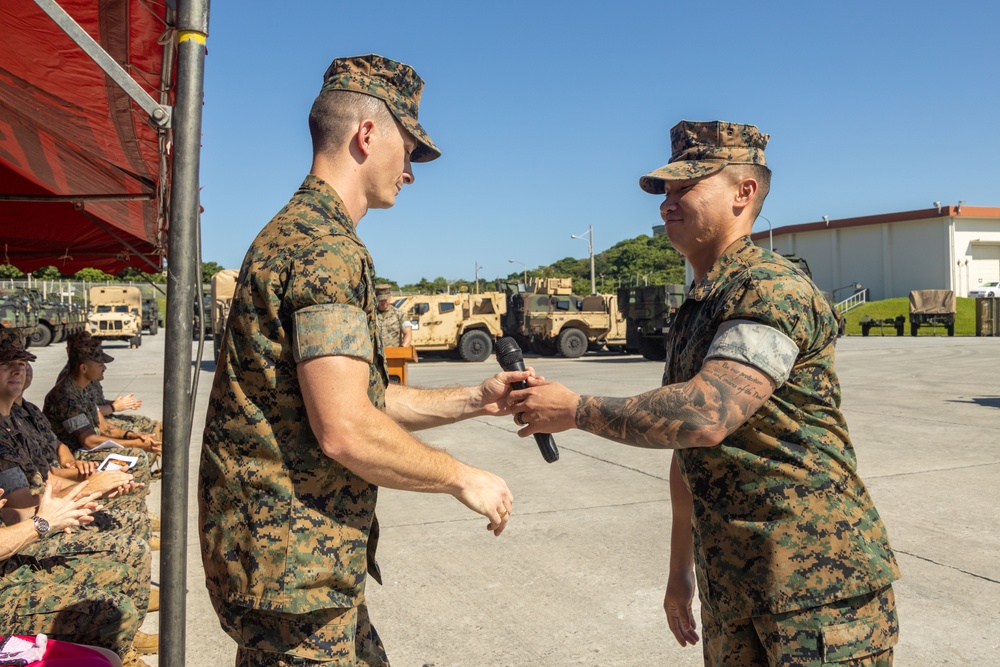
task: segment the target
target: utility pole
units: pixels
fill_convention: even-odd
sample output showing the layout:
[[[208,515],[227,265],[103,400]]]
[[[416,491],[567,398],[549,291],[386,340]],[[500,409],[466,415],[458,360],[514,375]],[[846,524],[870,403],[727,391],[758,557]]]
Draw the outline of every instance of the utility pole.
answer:
[[[586,233],[579,235],[571,235],[571,238],[578,239],[582,239],[585,235],[589,241],[590,271],[591,287],[591,294],[596,294],[595,266],[593,244],[593,226],[591,225]]]

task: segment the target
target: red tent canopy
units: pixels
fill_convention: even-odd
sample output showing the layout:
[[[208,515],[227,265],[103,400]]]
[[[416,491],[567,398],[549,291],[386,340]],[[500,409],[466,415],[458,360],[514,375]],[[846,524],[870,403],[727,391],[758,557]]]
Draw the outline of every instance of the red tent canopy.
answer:
[[[0,263],[9,263],[26,272],[52,264],[66,275],[91,266],[115,274],[129,266],[151,272],[161,267],[165,240],[169,131],[159,131],[148,122],[148,116],[33,0],[2,0],[0,10],[0,200]],[[172,56],[168,10],[162,3],[149,0],[60,0],[60,6],[160,104],[172,104],[170,60]],[[37,201],[55,195],[64,201]]]

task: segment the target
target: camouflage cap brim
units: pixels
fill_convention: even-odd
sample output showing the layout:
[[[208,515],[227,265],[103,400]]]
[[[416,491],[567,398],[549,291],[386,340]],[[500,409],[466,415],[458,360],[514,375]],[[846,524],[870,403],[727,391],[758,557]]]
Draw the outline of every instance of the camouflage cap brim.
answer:
[[[412,134],[418,145],[411,154],[411,162],[428,162],[441,156],[441,152],[418,121],[420,99],[424,82],[411,67],[376,54],[335,59],[324,76],[322,91],[339,90],[358,92],[383,100],[396,119]]]
[[[33,362],[38,358],[33,354],[22,349],[6,349],[4,350],[0,350],[0,363],[6,363],[18,361]]]
[[[728,162],[714,161],[698,161],[694,160],[670,163],[643,176],[639,180],[640,188],[651,194],[664,194],[666,190],[666,182],[699,178],[711,175],[720,171],[729,164]]]

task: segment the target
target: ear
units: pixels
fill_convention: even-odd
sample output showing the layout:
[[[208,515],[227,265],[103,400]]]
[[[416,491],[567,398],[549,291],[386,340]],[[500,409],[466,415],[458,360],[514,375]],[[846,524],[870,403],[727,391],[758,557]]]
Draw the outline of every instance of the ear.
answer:
[[[745,178],[736,183],[736,190],[734,200],[734,206],[740,208],[744,208],[750,205],[755,198],[758,190],[758,184],[756,180],[752,178]]]
[[[354,138],[357,149],[365,156],[369,155],[371,151],[373,143],[377,134],[376,127],[374,121],[370,119],[363,119],[359,124]]]

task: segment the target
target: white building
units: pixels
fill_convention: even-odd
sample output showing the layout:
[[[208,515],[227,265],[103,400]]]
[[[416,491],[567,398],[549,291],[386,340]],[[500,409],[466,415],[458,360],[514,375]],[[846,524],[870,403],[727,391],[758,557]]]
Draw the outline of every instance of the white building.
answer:
[[[966,297],[970,288],[986,282],[1000,280],[1000,208],[959,205],[839,220],[827,220],[777,228],[752,234],[754,243],[767,247],[773,237],[773,249],[784,255],[797,255],[807,261],[817,284],[823,291],[834,292],[837,301],[854,293],[853,284],[860,283],[869,290],[869,301],[908,296],[912,289],[950,289],[959,297]]]

